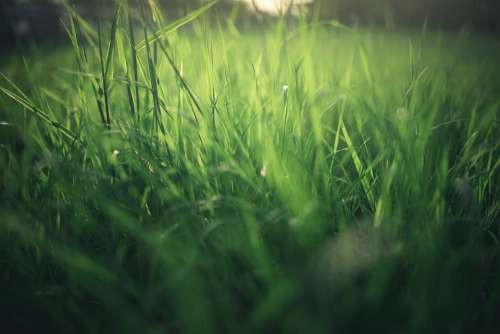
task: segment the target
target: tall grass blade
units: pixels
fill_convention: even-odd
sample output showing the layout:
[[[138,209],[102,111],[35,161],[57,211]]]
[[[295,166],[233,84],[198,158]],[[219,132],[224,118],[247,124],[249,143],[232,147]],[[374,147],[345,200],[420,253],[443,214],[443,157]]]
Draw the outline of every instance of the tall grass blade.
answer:
[[[207,4],[194,11],[182,18],[155,32],[152,36],[147,38],[140,42],[136,46],[136,50],[139,51],[145,48],[146,44],[150,44],[156,41],[177,30],[181,27],[191,22],[204,13],[218,2],[218,0],[215,0]]]

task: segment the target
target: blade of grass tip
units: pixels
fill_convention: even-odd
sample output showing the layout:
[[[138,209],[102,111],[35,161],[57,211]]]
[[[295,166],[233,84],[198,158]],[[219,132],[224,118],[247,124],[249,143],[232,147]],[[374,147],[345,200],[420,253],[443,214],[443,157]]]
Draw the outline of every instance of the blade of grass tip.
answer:
[[[158,40],[172,32],[189,23],[194,20],[201,15],[218,2],[218,0],[215,0],[205,5],[185,16],[177,20],[163,28],[157,31],[151,36],[149,38],[139,42],[136,46],[137,52],[145,48],[146,44],[150,44]]]
[[[110,69],[115,70],[117,67],[121,70],[125,71],[127,68],[127,63],[128,59],[127,55],[125,39],[127,36],[127,18],[125,9],[122,6],[120,11],[116,31],[115,48],[114,55],[115,53],[116,65]],[[113,80],[115,76],[113,71],[111,74],[111,79]]]
[[[81,52],[82,61],[85,66],[86,72],[89,72],[88,67],[88,58],[86,48],[84,43],[80,42],[83,38],[84,35],[78,20],[75,20],[76,34],[77,40],[80,46]],[[95,48],[95,44],[91,44],[90,47]]]
[[[218,98],[217,94],[215,90],[215,80],[213,76],[215,66],[214,63],[214,57],[213,42],[208,42],[213,40],[210,36],[207,41],[206,46],[208,53],[208,60],[209,68],[207,77],[208,85],[210,93],[210,102],[212,118],[212,134],[214,139],[214,143],[218,143],[216,124],[216,114],[218,111]],[[213,152],[213,160],[216,161],[215,153],[215,149]]]
[[[74,45],[75,50],[78,64],[80,72],[85,73],[89,72],[88,61],[87,53],[84,44],[80,42],[82,39],[83,34],[78,20],[72,16],[70,16],[70,21],[72,28],[72,32],[74,36],[75,46]],[[101,103],[97,93],[98,80],[97,76],[92,80],[90,80],[93,89],[95,94],[96,100],[98,104],[100,114],[103,125],[105,122],[104,114],[102,108],[102,103]]]
[[[130,65],[124,50],[123,55],[124,59],[125,77],[125,87],[128,100],[129,104],[129,110],[132,117],[132,119],[136,124],[136,120],[137,120],[135,116],[136,114],[134,98],[132,90],[132,83],[133,79],[131,77]]]
[[[384,217],[388,214],[390,210],[391,200],[390,196],[391,196],[390,190],[397,171],[398,161],[394,160],[390,168],[383,186],[382,192],[377,202],[375,210],[374,221],[374,227],[379,227],[381,224]]]
[[[107,80],[105,72],[105,65],[103,52],[102,29],[101,25],[101,21],[99,19],[98,24],[98,39],[99,57],[101,72],[102,90],[102,94],[104,97],[104,104],[106,116],[105,125],[109,130],[111,126],[109,106],[108,93]]]
[[[340,113],[335,136],[333,151],[332,159],[330,169],[330,171],[333,171],[334,164],[336,156],[338,152],[338,147],[340,143],[341,126],[343,125],[343,119],[347,104],[347,96],[342,97],[342,103],[340,107]],[[351,57],[341,82],[343,86],[350,90],[351,83],[352,77],[353,61],[354,57]]]
[[[194,104],[196,108],[200,114],[203,114],[201,107],[198,101],[189,85],[183,77],[168,51],[161,40],[159,40],[160,49],[161,49],[168,61],[170,66],[172,67],[176,76],[180,82],[182,87],[186,90],[190,99]],[[199,121],[197,116],[195,112],[193,110],[193,115],[198,126],[199,126]]]
[[[341,123],[341,129],[342,133],[352,157],[355,167],[361,180],[361,184],[364,191],[369,201],[371,206],[373,207],[375,203],[374,196],[367,177],[364,172],[363,164],[356,150],[346,127],[342,120]]]
[[[284,154],[286,143],[287,126],[288,118],[288,92],[289,88],[286,84],[283,88],[283,96],[284,114],[284,118],[282,142],[282,154]]]
[[[192,112],[197,127],[199,127],[199,121],[195,111],[192,105],[194,104],[199,113],[203,115],[201,107],[190,87],[183,77],[181,72],[173,60],[171,56],[168,52],[165,46],[161,40],[158,40],[158,43],[161,49],[168,61],[170,66],[171,66],[181,87],[187,92],[189,99]],[[203,146],[204,142],[199,131],[197,134],[200,141]]]
[[[135,106],[132,92],[131,87],[130,79],[128,76],[128,82],[126,86],[126,91],[129,104],[129,110],[132,116],[134,121],[136,120],[135,115],[136,114],[135,110]]]
[[[368,60],[365,49],[363,46],[360,46],[359,52],[362,65],[363,69],[366,79],[371,86],[373,83],[373,77],[369,69]]]
[[[136,122],[135,113],[135,105],[132,90],[131,66],[127,54],[124,38],[126,38],[126,30],[127,24],[126,21],[120,24],[117,24],[115,42],[116,40],[115,53],[114,57],[116,60],[114,66],[108,74],[109,79],[113,82],[123,83],[125,90],[129,106],[129,111],[135,124]],[[122,5],[120,15],[120,19],[123,18],[127,21],[128,15],[128,10],[127,3],[120,0]],[[114,75],[114,69],[117,67],[125,73],[123,78]]]
[[[39,116],[45,120],[49,120],[49,116],[42,112],[38,112],[38,111],[34,109],[34,107],[30,101],[18,95],[12,91],[4,87],[0,86],[0,91],[5,95],[19,104],[30,111],[34,112]]]
[[[159,6],[153,1],[149,1],[150,8],[151,14],[153,18],[153,23],[155,23],[160,26],[161,26],[164,24],[164,20],[163,13]]]
[[[0,71],[0,76],[16,91],[18,95],[19,95],[26,100],[29,101],[29,99],[25,93],[11,80],[4,74],[1,72]]]
[[[140,99],[138,81],[138,69],[137,52],[135,46],[135,34],[132,19],[132,17],[129,10],[128,13],[129,36],[131,51],[132,64],[133,70],[133,74],[135,93],[135,99],[137,114],[137,118],[139,121],[140,113],[139,115],[140,105]]]
[[[86,72],[87,68],[87,60],[85,50],[85,48],[80,46],[79,38],[80,30],[77,22],[71,14],[69,17],[69,22],[70,26],[68,27],[65,22],[61,19],[62,24],[68,35],[71,41],[73,49],[75,55],[78,72],[82,73]],[[82,76],[78,76],[78,94],[83,105],[87,106],[86,100],[86,96],[83,92],[83,87],[84,83],[81,77]],[[102,108],[99,108],[100,115],[102,123],[104,123],[104,116],[102,112]],[[97,100],[96,90],[94,84],[94,80],[90,79],[91,83]],[[99,104],[98,102],[98,107],[100,107]]]
[[[149,44],[147,44],[146,47],[146,54],[148,70],[151,84],[151,92],[153,96],[153,100],[154,99],[155,93],[155,83],[156,81],[154,77],[154,71],[152,71],[152,66],[150,56],[150,51]],[[154,132],[156,129],[157,124],[156,119],[157,115],[156,104],[157,103],[153,102],[153,120]],[[147,29],[145,25],[144,25],[143,29],[143,33],[146,40],[148,37]]]
[[[336,20],[330,20],[329,23],[332,27],[344,30],[351,31],[354,29],[350,27],[346,25],[345,25],[340,22]]]
[[[0,91],[8,97],[17,103],[22,106],[27,110],[33,113],[54,127],[59,130],[65,135],[71,139],[76,141],[77,136],[73,134],[71,130],[68,129],[58,122],[50,118],[50,116],[45,113],[34,105],[29,99],[25,99],[21,96],[20,96],[8,89],[4,87],[0,86]]]
[[[106,124],[106,121],[102,104],[101,96],[100,98],[99,93],[98,85],[94,82],[92,82],[91,87],[92,85],[92,90],[94,94],[96,101],[100,117],[101,121],[102,124]]]
[[[78,38],[76,24],[74,18],[70,15],[69,20],[70,27],[67,26],[65,22],[61,20],[62,25],[71,41],[72,47],[75,54],[76,62],[78,67],[78,71],[80,72],[84,72],[83,67],[83,63],[84,59],[83,55]]]
[[[413,41],[412,43],[411,39],[407,42],[409,42],[409,55],[410,75],[410,81],[413,82],[414,82],[416,75],[416,64],[415,59]]]
[[[155,69],[158,65],[158,43],[154,43],[153,46],[153,63],[155,67]]]
[[[136,114],[134,98],[132,90],[132,81],[130,71],[130,66],[127,60],[125,61],[126,77],[126,81],[125,86],[128,100],[129,104],[129,110],[131,115],[134,122],[137,120],[135,116]]]
[[[43,105],[45,100],[42,95],[41,92],[40,86],[36,84],[35,80],[30,69],[30,65],[29,65],[27,60],[23,55],[22,60],[22,62],[24,66],[25,70],[25,74],[27,82],[32,88],[30,93],[31,97],[30,101],[36,101],[31,104],[33,105]],[[48,111],[46,108],[46,114],[50,116],[54,116],[49,113],[50,109],[50,107]]]
[[[105,75],[108,76],[109,70],[111,66],[111,63],[116,42],[116,34],[118,23],[118,22],[120,15],[121,5],[118,5],[115,11],[113,18],[111,30],[110,40],[107,53],[106,60]]]
[[[79,23],[82,27],[83,29],[84,35],[87,40],[91,45],[95,45],[94,41],[97,37],[97,33],[90,23],[89,23],[79,15],[77,11],[69,4],[67,0],[54,0],[54,2],[60,4],[66,11],[69,15],[70,17],[74,17]]]
[[[164,129],[161,123],[160,115],[160,111],[159,94],[157,77],[155,69],[155,65],[151,52],[150,45],[149,42],[146,46],[146,53],[148,69],[151,85],[151,90],[153,101],[153,123],[154,127],[153,130],[156,135],[158,128],[164,133]],[[145,40],[148,40],[148,29],[146,23],[143,26],[143,31]],[[143,20],[146,21],[144,6],[141,6],[141,12]]]

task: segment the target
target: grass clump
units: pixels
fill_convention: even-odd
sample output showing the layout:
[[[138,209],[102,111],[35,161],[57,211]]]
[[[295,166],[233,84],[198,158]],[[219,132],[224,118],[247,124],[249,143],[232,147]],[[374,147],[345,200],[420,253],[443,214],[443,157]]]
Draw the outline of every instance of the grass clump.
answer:
[[[19,64],[3,65],[0,164],[0,250],[3,316],[9,324],[25,330],[213,333],[228,332],[356,332],[372,330],[384,332],[496,332],[500,302],[499,250],[500,176],[498,42],[471,35],[425,31],[390,33],[373,29],[350,29],[335,23],[279,19],[271,26],[238,30],[232,22],[207,21],[199,17],[211,4],[169,25],[155,7],[132,9],[122,2],[110,22],[99,22],[97,30],[72,10],[67,28],[73,51],[60,50],[57,70],[46,65],[53,60],[42,52],[25,59],[26,74],[19,75]],[[178,31],[179,26],[190,23],[190,30]]]

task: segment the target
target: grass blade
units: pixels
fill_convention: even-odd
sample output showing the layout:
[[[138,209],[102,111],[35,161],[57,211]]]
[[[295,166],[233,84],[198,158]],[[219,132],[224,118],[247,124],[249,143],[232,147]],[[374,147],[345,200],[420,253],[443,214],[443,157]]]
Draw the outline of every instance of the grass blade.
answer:
[[[216,0],[207,4],[176,21],[157,31],[151,36],[138,43],[135,48],[139,51],[145,48],[146,44],[150,44],[175,31],[181,27],[191,22],[204,13],[210,8],[218,2],[218,0]]]

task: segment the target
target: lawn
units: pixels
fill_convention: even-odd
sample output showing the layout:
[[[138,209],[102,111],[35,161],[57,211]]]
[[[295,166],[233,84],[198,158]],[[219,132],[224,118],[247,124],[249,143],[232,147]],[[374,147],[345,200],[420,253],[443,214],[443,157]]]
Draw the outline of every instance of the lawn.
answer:
[[[446,32],[430,29],[389,31],[381,28],[348,27],[335,22],[281,18],[255,28],[193,15],[184,22],[163,22],[156,11],[156,22],[146,24],[146,12],[129,24],[127,8],[121,8],[110,22],[94,27],[75,14],[67,24],[70,47],[28,49],[2,58],[0,86],[0,271],[2,322],[17,332],[225,333],[330,333],[334,332],[433,333],[497,332],[500,328],[500,41],[466,31]]]

